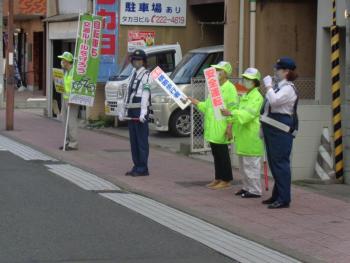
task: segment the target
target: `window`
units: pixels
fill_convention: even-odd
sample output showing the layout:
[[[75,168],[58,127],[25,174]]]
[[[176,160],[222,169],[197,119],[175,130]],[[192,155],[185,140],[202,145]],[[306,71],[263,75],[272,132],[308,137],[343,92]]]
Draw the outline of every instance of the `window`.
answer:
[[[158,54],[157,57],[157,65],[165,72],[171,72],[173,71],[175,67],[174,57],[174,53],[173,51],[171,52],[167,52]]]
[[[148,56],[147,61],[148,67],[147,67],[150,71],[154,69],[157,65],[158,66],[166,73],[171,72],[174,70],[175,66],[174,51],[169,51],[171,52],[156,53]]]
[[[196,73],[198,68],[206,58],[208,54],[202,53],[187,53],[182,59],[173,72],[170,77],[176,84],[186,84],[190,83],[191,79],[195,74]]]
[[[213,53],[208,56],[198,71],[196,75],[196,77],[199,77],[204,76],[204,70],[212,65],[217,64],[221,61],[223,60],[223,53],[221,52],[217,53]]]
[[[157,65],[157,59],[156,55],[149,55],[147,58],[147,67],[150,71],[154,69]]]

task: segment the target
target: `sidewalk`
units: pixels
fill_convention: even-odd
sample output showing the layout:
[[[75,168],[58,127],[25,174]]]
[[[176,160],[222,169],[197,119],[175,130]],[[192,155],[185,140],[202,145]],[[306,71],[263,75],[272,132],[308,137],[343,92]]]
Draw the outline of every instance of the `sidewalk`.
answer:
[[[43,91],[36,90],[36,91],[25,90],[23,91],[18,91],[18,89],[15,89],[14,97],[15,103],[15,108],[18,109],[40,109],[42,112],[45,107],[46,109],[46,96],[43,95]],[[0,108],[5,108],[6,102],[6,96],[4,93],[4,100],[2,104],[0,102]]]
[[[127,139],[86,130],[80,130],[80,149],[76,152],[62,152],[57,149],[63,142],[63,131],[61,123],[22,111],[15,111],[15,131],[9,132],[4,132],[5,118],[5,112],[0,110],[0,132],[8,136],[32,146],[37,149],[52,156],[92,172],[128,190],[143,194],[196,216],[243,236],[306,262],[350,262],[350,204],[345,201],[322,195],[293,186],[293,202],[290,209],[274,210],[269,210],[261,204],[261,200],[245,200],[234,196],[233,191],[240,189],[237,184],[231,190],[215,191],[207,189],[203,186],[212,179],[214,171],[210,163],[196,160],[158,149],[152,148],[150,155],[150,177],[135,178],[123,176],[131,166],[129,143]],[[264,193],[264,198],[269,197],[269,193]],[[233,177],[238,178],[237,173]]]

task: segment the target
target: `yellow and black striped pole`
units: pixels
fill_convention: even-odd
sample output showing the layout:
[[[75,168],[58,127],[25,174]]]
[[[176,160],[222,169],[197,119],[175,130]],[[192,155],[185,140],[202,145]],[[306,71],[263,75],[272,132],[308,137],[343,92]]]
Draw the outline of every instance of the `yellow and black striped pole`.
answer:
[[[332,68],[331,72],[332,80],[332,101],[333,117],[334,139],[335,161],[335,166],[336,178],[343,181],[343,172],[344,168],[343,157],[342,129],[341,122],[341,107],[340,84],[340,66],[339,37],[339,29],[336,23],[336,0],[332,0],[333,8],[333,14],[331,30],[331,58]]]

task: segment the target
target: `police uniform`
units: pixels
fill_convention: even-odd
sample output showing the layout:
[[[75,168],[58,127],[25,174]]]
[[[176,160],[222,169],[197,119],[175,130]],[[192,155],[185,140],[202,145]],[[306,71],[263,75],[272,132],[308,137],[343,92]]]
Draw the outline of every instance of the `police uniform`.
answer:
[[[265,105],[262,111],[261,121],[269,166],[275,181],[271,199],[263,201],[264,204],[269,204],[269,208],[279,208],[288,207],[291,201],[291,178],[290,157],[294,137],[298,128],[297,108],[298,100],[298,96],[297,91],[293,83],[284,79],[279,82],[272,88],[267,91],[265,98]],[[294,70],[296,67],[294,61],[288,58],[281,58],[275,66],[278,69],[289,69]]]
[[[150,86],[151,80],[149,71],[143,67],[142,67],[137,70],[135,69],[132,75],[128,88],[125,104],[125,115],[132,120],[128,120],[129,135],[131,148],[132,158],[134,164],[133,168],[125,175],[138,176],[145,176],[149,175],[148,165],[149,149],[149,144],[148,140],[149,132],[148,121],[150,106]],[[146,59],[145,55],[143,52],[141,58]],[[133,55],[137,54],[138,50],[136,50]]]

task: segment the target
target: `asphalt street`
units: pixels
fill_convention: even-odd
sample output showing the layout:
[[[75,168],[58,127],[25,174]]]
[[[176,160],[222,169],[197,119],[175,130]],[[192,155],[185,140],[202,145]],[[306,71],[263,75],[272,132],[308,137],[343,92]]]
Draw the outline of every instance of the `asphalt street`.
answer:
[[[48,171],[43,162],[37,161],[25,161],[6,151],[0,151],[0,263],[25,262],[89,262],[154,263],[194,263],[198,262],[202,263],[211,262],[220,263],[233,262],[232,260],[197,242],[165,227],[141,215],[115,203],[93,192],[84,190]]]

